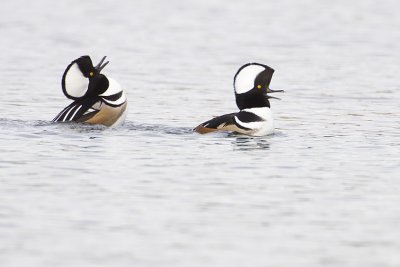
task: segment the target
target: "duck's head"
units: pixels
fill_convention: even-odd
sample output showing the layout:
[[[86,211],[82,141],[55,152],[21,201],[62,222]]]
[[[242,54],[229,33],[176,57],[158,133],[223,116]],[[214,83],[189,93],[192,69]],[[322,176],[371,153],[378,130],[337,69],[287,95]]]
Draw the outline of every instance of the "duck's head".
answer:
[[[92,61],[89,56],[82,56],[69,64],[64,73],[62,79],[62,85],[63,93],[69,98],[74,100],[79,98],[103,94],[107,89],[109,84],[108,80],[106,76],[100,73],[103,68],[110,62],[104,62],[106,57],[103,57],[101,61],[94,67]]]
[[[249,63],[242,66],[237,72],[234,77],[234,84],[233,82],[235,93],[237,106],[242,110],[242,109],[258,107],[270,107],[268,99],[273,98],[278,99],[278,98],[268,95],[270,93],[279,92],[283,92],[283,90],[273,90],[269,88],[273,73],[274,73],[274,69],[266,65],[258,63]]]

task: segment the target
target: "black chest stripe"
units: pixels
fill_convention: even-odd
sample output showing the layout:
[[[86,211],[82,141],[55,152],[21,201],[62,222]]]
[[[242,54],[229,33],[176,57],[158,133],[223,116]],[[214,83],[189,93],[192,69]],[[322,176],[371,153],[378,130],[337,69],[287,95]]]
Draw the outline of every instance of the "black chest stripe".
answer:
[[[253,122],[264,121],[264,119],[257,115],[251,112],[244,111],[240,111],[236,116],[241,122],[248,123]]]
[[[119,93],[108,96],[102,96],[103,99],[110,101],[117,101],[122,95],[122,91],[120,92]]]

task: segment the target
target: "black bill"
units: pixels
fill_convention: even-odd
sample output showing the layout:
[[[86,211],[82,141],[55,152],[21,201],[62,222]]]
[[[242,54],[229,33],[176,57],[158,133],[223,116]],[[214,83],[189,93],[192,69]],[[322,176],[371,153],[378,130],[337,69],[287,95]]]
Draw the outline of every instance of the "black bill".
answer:
[[[110,62],[108,61],[103,64],[104,60],[105,62],[106,56],[104,56],[100,62],[95,66],[95,69],[100,73],[103,68]]]
[[[267,94],[269,93],[284,92],[284,90],[273,90],[269,88],[267,88],[266,93],[265,95],[267,99],[276,99],[281,100],[280,98],[274,97]]]

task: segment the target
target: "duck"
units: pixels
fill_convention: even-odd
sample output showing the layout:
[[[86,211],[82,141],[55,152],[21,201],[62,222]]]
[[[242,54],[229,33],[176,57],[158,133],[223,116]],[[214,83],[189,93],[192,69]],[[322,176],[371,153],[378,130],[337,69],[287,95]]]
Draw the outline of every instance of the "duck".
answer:
[[[236,102],[239,111],[218,116],[202,123],[193,129],[196,133],[205,134],[218,131],[226,131],[251,136],[262,136],[274,134],[274,120],[269,99],[280,99],[269,95],[270,93],[283,92],[285,90],[274,90],[270,89],[270,84],[274,71],[274,69],[264,64],[258,63],[247,63],[239,68],[234,77],[233,85]]]
[[[125,120],[127,113],[127,100],[126,95],[120,84],[115,80],[101,73],[101,72],[109,63],[109,61],[105,62],[105,55],[95,67],[89,55],[85,55],[73,60],[67,67],[63,74],[61,83],[63,94],[68,98],[74,101],[62,110],[52,121],[55,122],[73,122],[114,127],[121,125]]]

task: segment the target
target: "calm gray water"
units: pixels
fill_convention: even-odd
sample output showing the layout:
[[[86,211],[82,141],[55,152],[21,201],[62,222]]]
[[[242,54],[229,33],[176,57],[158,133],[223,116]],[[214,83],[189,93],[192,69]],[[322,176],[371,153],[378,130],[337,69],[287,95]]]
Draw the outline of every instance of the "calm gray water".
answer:
[[[248,1],[182,1],[174,0],[98,1],[2,0],[0,4],[0,89],[0,267],[41,266],[134,266],[231,267],[400,266],[400,114],[399,110],[400,36],[399,2],[395,0],[371,1],[270,0]],[[122,83],[128,95],[130,109],[125,125],[115,129],[90,126],[53,124],[48,122],[69,102],[61,92],[61,76],[69,61],[88,53],[96,62],[106,55],[111,62],[104,72]],[[276,135],[260,138],[225,134],[197,135],[190,129],[214,115],[236,111],[232,86],[233,75],[242,64],[253,61],[267,64],[276,69],[270,88],[286,90],[281,101],[271,100],[277,127]]]

